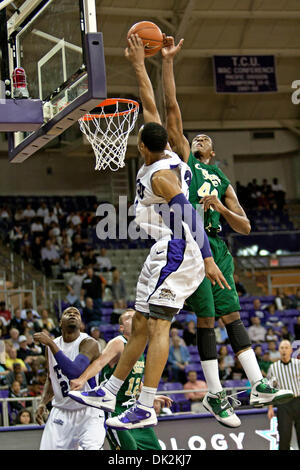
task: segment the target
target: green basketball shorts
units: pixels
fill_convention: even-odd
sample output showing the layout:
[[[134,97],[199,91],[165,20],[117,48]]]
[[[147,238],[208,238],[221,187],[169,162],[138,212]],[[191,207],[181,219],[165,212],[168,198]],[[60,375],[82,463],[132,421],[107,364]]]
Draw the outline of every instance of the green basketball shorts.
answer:
[[[236,290],[233,276],[234,272],[234,262],[225,242],[219,236],[213,237],[208,236],[213,256],[215,261],[231,288],[231,290],[225,289],[221,289],[217,283],[214,287],[209,280],[210,279],[205,278],[193,294],[186,301],[187,305],[196,313],[197,317],[219,317],[240,310],[239,298]]]

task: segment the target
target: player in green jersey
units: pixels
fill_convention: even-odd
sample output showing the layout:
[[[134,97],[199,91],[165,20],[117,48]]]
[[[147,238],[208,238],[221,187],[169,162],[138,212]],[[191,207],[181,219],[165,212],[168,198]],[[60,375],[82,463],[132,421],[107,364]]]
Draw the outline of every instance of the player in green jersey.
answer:
[[[86,381],[90,378],[91,374],[97,375],[101,371],[101,381],[108,380],[113,373],[120,358],[128,339],[131,335],[132,323],[132,319],[135,313],[133,309],[127,309],[119,318],[120,329],[121,335],[109,341],[98,360],[93,362],[79,378],[71,381],[71,387],[72,391],[82,389]],[[162,450],[153,428],[144,428],[129,430],[114,430],[108,427],[106,436],[112,450]],[[116,406],[115,410],[110,416],[116,416],[125,411],[139,393],[144,373],[145,361],[143,353],[125,380],[117,395]],[[170,406],[172,400],[165,396],[159,395],[155,399],[161,402],[163,406]],[[68,395],[73,398],[72,394]]]
[[[183,44],[183,39],[175,46],[174,37],[164,37],[165,44],[162,50],[163,62],[162,70],[164,91],[167,115],[167,129],[170,143],[172,148],[191,168],[193,175],[191,183],[189,201],[203,214],[205,230],[208,236],[214,259],[232,289],[223,289],[206,278],[187,301],[197,315],[197,343],[203,370],[209,391],[204,398],[203,404],[216,418],[222,424],[229,427],[236,427],[241,424],[233,409],[219,380],[216,344],[214,328],[216,315],[221,316],[224,323],[234,352],[238,357],[252,386],[250,402],[253,406],[261,406],[280,401],[283,395],[280,391],[271,387],[267,380],[263,378],[254,353],[248,333],[240,318],[240,305],[233,278],[234,268],[233,258],[229,252],[226,245],[218,235],[221,214],[233,230],[246,236],[251,230],[250,223],[242,207],[230,182],[218,167],[212,164],[212,160],[215,155],[211,138],[203,134],[198,135],[192,140],[191,149],[188,141],[183,134],[183,130],[181,114],[176,97],[176,91],[173,68],[173,59],[180,50]]]

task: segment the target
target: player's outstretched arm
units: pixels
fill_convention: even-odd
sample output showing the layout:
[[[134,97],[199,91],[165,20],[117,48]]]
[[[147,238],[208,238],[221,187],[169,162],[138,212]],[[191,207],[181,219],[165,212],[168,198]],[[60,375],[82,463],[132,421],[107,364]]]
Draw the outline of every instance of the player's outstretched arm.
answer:
[[[96,376],[105,366],[113,361],[117,363],[124,349],[124,343],[119,338],[115,338],[108,343],[100,356],[90,364],[84,372],[78,378],[71,380],[70,385],[71,390],[81,390],[86,382],[91,378]]]
[[[139,93],[143,107],[144,122],[155,122],[161,124],[161,120],[156,105],[154,93],[152,85],[145,66],[145,60],[144,46],[142,40],[137,34],[133,34],[128,40],[129,46],[125,50],[125,57],[132,63],[137,79],[139,87]]]
[[[206,196],[200,200],[200,203],[203,203],[205,213],[210,207],[215,210],[219,212],[225,219],[233,230],[239,233],[246,235],[250,234],[251,228],[250,222],[247,217],[245,212],[239,202],[233,187],[229,185],[226,191],[225,196],[225,205],[220,201],[217,196],[213,195]]]
[[[176,88],[174,74],[174,65],[173,63],[175,55],[180,51],[183,44],[183,38],[175,47],[175,42],[173,37],[164,35],[164,46],[161,51],[163,59],[162,64],[162,73],[164,97],[166,112],[166,121],[169,140],[172,149],[186,162],[188,161],[190,150],[190,146],[188,141],[183,134],[183,128],[181,112],[176,96]]]

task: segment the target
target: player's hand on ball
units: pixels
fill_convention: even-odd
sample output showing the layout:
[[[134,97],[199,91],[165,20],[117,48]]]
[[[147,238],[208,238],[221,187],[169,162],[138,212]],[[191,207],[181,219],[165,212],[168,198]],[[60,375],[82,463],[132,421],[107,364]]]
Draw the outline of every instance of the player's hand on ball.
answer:
[[[211,208],[216,211],[220,213],[222,213],[222,212],[225,207],[220,200],[216,195],[207,195],[209,196],[205,196],[200,200],[200,204],[204,204],[203,205],[204,212],[207,212],[208,209]]]
[[[70,381],[70,389],[73,391],[79,391],[83,389],[85,382],[85,381],[79,378],[78,378]]]
[[[36,422],[40,425],[41,425],[45,424],[46,421],[49,414],[49,413],[45,405],[41,404],[40,404],[37,409],[35,417]]]
[[[144,63],[145,56],[144,45],[142,39],[136,34],[132,34],[128,40],[128,45],[130,46],[125,49],[125,56],[128,60],[134,64],[143,63]]]
[[[231,290],[231,288],[227,282],[224,276],[214,261],[215,260],[211,257],[204,259],[205,271],[206,276],[211,282],[213,286],[217,283],[224,290],[224,286],[230,290]]]
[[[161,50],[162,56],[166,59],[173,59],[176,54],[180,51],[183,45],[184,39],[181,39],[177,45],[176,47],[174,37],[163,34],[163,47]]]

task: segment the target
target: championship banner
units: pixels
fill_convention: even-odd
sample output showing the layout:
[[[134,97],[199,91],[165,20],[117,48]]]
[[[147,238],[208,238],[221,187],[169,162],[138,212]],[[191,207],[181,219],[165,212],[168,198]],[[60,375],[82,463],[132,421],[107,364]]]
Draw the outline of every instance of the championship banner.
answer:
[[[257,93],[276,92],[277,88],[275,58],[273,55],[243,55],[239,56],[213,56],[215,90],[218,93]]]

